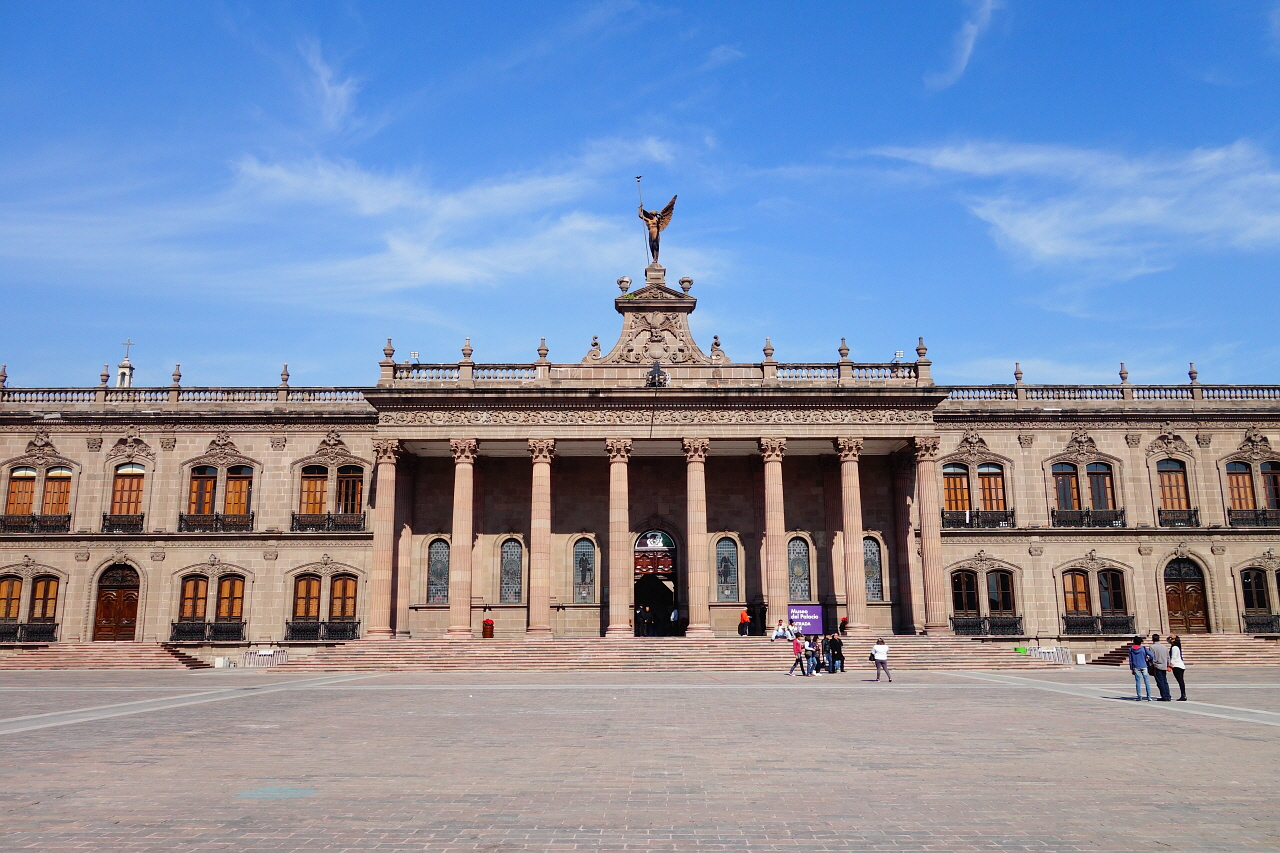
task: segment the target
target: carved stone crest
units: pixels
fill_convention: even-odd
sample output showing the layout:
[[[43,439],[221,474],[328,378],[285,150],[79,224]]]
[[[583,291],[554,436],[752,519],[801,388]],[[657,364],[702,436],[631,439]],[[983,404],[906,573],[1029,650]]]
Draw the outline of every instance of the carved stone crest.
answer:
[[[1018,436],[1018,442],[1023,449],[1028,449],[1034,445],[1036,435],[1033,433],[1020,433]]]
[[[151,551],[149,556],[151,561],[156,562],[160,562],[164,561],[166,556],[165,551],[158,549]]]
[[[1255,425],[1251,425],[1246,431],[1244,438],[1234,455],[1254,461],[1274,458],[1278,455],[1270,447],[1268,439]]]
[[[278,551],[273,549],[274,550],[264,550],[262,553],[262,557],[264,560],[273,561],[278,559]]]
[[[1148,447],[1146,452],[1148,456],[1163,453],[1177,453],[1189,456],[1193,454],[1191,449],[1181,436],[1176,434],[1172,423],[1166,423],[1161,428],[1160,434]]]
[[[1138,551],[1141,556],[1150,556],[1153,552],[1153,546],[1149,544],[1138,545]]]
[[[1280,556],[1276,555],[1274,548],[1268,548],[1263,554],[1258,557],[1256,561],[1259,566],[1269,571],[1273,571],[1280,570]]]
[[[1138,433],[1134,433],[1130,432],[1125,434],[1125,441],[1130,448],[1136,448],[1140,446],[1141,442],[1141,435]]]
[[[126,461],[132,461],[138,458],[143,458],[154,461],[155,455],[152,449],[140,436],[136,426],[130,425],[127,429],[124,437],[119,439],[108,453],[108,459],[122,458]]]
[[[4,466],[27,465],[39,468],[46,468],[56,466],[72,466],[72,462],[59,454],[50,437],[49,431],[43,427],[36,431],[35,436],[28,441],[25,453],[21,456],[4,461]]]
[[[957,450],[951,457],[958,457],[974,463],[994,456],[985,441],[975,429],[966,429]]]
[[[1028,552],[1030,556],[1037,557],[1043,556],[1044,552],[1043,546],[1033,544],[1028,547]]]
[[[1073,459],[1084,465],[1097,459],[1099,455],[1095,440],[1091,437],[1086,429],[1079,427],[1072,429],[1072,434],[1061,456]]]
[[[697,307],[695,298],[667,287],[665,283],[665,269],[654,262],[647,268],[645,286],[630,294],[625,293],[615,300],[615,308],[623,317],[623,326],[618,341],[609,353],[603,355],[593,339],[593,347],[583,359],[583,364],[651,364],[655,361],[670,364],[713,364],[726,363],[730,360],[717,346],[710,357],[703,353],[692,338],[688,323],[688,315]]]
[[[286,436],[273,436],[269,438],[270,444],[272,450],[283,450],[286,445]]]
[[[165,451],[171,451],[175,449],[176,445],[176,437],[172,434],[160,436],[159,441],[161,449]]]

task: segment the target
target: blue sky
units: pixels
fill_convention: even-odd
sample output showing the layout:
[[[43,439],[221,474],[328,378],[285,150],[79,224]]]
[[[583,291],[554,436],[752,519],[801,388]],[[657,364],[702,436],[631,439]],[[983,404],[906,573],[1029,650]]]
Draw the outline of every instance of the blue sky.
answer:
[[[131,337],[139,384],[165,384],[179,361],[186,385],[271,385],[287,361],[295,384],[372,384],[386,336],[425,362],[455,360],[467,335],[480,362],[531,362],[544,335],[554,361],[579,361],[596,333],[607,346],[617,337],[616,277],[642,278],[644,252],[634,176],[642,173],[649,208],[680,195],[661,253],[669,278],[694,277],[694,330],[705,347],[717,333],[731,358],[756,362],[767,334],[780,361],[832,361],[843,335],[857,361],[885,361],[924,335],[941,383],[1009,382],[1019,360],[1029,382],[1114,382],[1122,359],[1135,382],[1183,382],[1193,360],[1203,382],[1279,383],[1276,270],[1280,254],[1280,5],[1239,2],[1175,4],[954,0],[902,3],[251,3],[191,2],[3,4],[0,8],[0,282],[6,321],[0,347],[13,386],[91,385]]]

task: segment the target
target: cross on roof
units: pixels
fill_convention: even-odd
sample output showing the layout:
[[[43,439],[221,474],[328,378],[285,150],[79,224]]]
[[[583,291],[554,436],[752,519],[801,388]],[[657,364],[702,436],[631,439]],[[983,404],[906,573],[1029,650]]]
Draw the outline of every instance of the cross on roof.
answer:
[[[132,343],[131,338],[126,340],[122,345],[126,347],[126,352],[125,359],[127,360],[129,357],[129,350],[132,346],[137,344]]]

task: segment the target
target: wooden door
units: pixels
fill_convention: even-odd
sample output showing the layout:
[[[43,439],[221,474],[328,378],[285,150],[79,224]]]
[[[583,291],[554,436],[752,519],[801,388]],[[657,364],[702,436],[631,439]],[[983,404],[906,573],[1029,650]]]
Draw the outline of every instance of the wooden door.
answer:
[[[1205,592],[1203,580],[1166,580],[1166,595],[1169,614],[1169,630],[1176,633],[1207,633],[1209,629],[1208,624]]]
[[[99,592],[95,616],[94,641],[131,641],[135,639],[139,595],[138,589],[120,588],[101,588]]]

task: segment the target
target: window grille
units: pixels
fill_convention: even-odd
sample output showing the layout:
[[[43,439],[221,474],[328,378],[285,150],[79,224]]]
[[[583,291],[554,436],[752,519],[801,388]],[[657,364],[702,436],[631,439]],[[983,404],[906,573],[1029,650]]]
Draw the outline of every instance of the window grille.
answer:
[[[879,541],[873,537],[865,537],[863,542],[864,550],[865,593],[867,602],[880,602],[884,600],[882,555],[882,551]]]
[[[513,537],[504,541],[501,548],[501,558],[499,602],[503,604],[521,604],[522,596],[523,562],[523,548],[520,542]]]
[[[441,604],[448,603],[449,572],[450,548],[449,543],[442,539],[436,539],[430,545],[428,551],[428,581],[427,604]]]
[[[737,543],[730,537],[719,538],[716,545],[716,562],[717,600],[721,602],[733,602],[739,600],[738,563],[738,554]]]
[[[574,571],[574,603],[593,603],[595,596],[595,571],[596,553],[594,544],[590,539],[582,538],[575,543],[573,551]]]
[[[788,547],[789,586],[791,601],[804,602],[811,600],[810,558],[808,542],[800,537],[794,537],[789,541]]]

